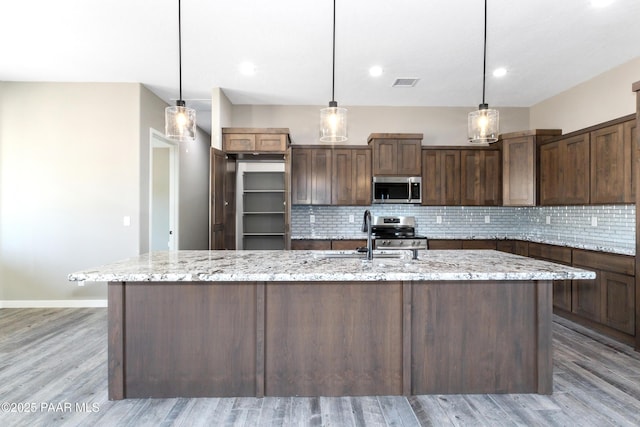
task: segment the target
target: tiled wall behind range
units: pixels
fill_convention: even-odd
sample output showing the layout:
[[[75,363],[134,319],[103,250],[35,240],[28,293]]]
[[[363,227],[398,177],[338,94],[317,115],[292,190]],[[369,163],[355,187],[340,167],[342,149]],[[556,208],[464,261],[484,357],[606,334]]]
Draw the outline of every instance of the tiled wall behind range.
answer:
[[[373,215],[408,215],[416,217],[417,232],[431,238],[445,237],[452,238],[523,238],[567,245],[589,245],[620,250],[624,252],[635,251],[635,205],[623,205],[518,207],[462,207],[458,206],[436,207],[399,204],[373,205],[369,208]],[[294,206],[292,208],[292,237],[333,236],[362,236],[360,229],[365,207],[322,206]],[[352,215],[354,222],[349,222]]]

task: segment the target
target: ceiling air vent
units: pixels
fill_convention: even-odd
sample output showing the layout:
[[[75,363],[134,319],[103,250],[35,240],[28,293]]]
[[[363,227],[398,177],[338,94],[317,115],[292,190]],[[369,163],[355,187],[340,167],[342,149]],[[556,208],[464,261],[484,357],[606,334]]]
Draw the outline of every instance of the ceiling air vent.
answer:
[[[392,87],[414,87],[417,83],[420,80],[417,78],[397,78],[392,85]]]

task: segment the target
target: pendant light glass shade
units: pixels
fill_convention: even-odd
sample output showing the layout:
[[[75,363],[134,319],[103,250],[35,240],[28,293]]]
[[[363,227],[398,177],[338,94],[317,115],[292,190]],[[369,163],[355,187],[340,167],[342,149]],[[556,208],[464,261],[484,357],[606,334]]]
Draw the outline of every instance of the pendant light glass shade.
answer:
[[[469,113],[468,118],[468,138],[470,143],[477,144],[489,144],[498,141],[499,125],[499,112],[494,109],[489,109],[487,104],[481,104],[478,110]]]
[[[320,142],[339,143],[344,142],[348,140],[347,133],[347,109],[336,106],[338,102],[332,101],[327,108],[321,109],[320,114]]]
[[[194,109],[185,106],[185,102],[182,98],[182,68],[181,55],[182,51],[181,34],[181,1],[178,0],[178,24],[179,58],[179,94],[180,98],[176,101],[176,106],[170,106],[165,109],[165,137],[182,142],[188,142],[195,141],[196,137],[196,113]]]
[[[165,134],[167,138],[185,142],[194,141],[196,137],[196,113],[194,109],[186,107],[184,101],[177,101],[177,105],[168,107],[165,110]]]

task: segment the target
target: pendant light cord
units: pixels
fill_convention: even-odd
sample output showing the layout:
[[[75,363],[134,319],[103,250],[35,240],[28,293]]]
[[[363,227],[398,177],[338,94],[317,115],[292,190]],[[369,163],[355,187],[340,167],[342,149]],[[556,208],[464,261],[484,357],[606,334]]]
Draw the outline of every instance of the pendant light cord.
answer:
[[[181,61],[182,51],[181,45],[182,47],[181,38],[181,0],[178,0],[178,4],[179,8],[178,13],[178,21],[179,43],[179,100],[182,101],[182,65]]]
[[[486,57],[487,35],[487,0],[485,0],[484,11],[484,42],[483,65],[483,85],[482,104],[485,105],[485,92],[486,70]]]
[[[336,16],[336,0],[334,0],[333,3],[333,42],[332,49],[333,53],[332,64],[332,97],[331,99],[333,103],[335,101],[334,97],[335,85],[335,42],[336,36],[335,38]]]

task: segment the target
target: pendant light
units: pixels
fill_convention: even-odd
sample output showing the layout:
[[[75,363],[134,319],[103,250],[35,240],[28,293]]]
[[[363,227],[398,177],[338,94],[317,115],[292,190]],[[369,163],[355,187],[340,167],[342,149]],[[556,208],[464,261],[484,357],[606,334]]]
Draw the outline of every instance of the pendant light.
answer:
[[[181,54],[182,50],[181,45],[181,0],[178,0],[178,28],[179,50],[179,98],[176,102],[176,106],[170,106],[165,109],[165,134],[167,138],[173,139],[179,141],[194,141],[196,134],[196,114],[195,110],[185,106],[185,102],[182,98],[182,73]]]
[[[489,109],[488,105],[485,101],[486,60],[487,30],[487,0],[485,0],[484,17],[484,50],[483,73],[483,85],[482,102],[477,111],[470,112],[468,116],[468,138],[470,143],[486,145],[497,141],[499,129],[499,114],[497,110],[493,109]]]
[[[338,106],[334,98],[335,86],[335,24],[336,16],[335,7],[336,1],[333,1],[333,51],[332,74],[332,97],[327,108],[321,109],[320,116],[320,142],[338,143],[347,141],[347,110]]]

